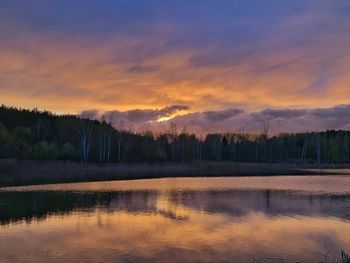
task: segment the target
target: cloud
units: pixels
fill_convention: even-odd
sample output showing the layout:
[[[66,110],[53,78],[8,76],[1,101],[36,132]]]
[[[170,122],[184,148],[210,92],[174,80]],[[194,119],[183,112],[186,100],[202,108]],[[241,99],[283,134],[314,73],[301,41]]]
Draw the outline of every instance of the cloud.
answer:
[[[159,70],[159,67],[157,66],[146,66],[137,65],[133,66],[127,70],[127,73],[141,74],[146,73],[150,73],[155,72]]]
[[[171,105],[171,106],[158,109],[137,109],[125,111],[117,111],[119,110],[112,111],[100,112],[96,110],[89,110],[83,111],[78,115],[84,118],[97,119],[101,120],[103,118],[107,119],[107,121],[111,120],[113,125],[120,125],[121,121],[125,125],[135,128],[139,131],[146,129],[150,125],[149,122],[157,123],[159,119],[164,118],[170,117],[175,114],[182,111],[189,110],[190,108],[184,105]]]
[[[152,121],[156,121],[159,119],[163,117],[168,117],[178,112],[179,111],[188,110],[189,108],[188,106],[178,105],[174,105],[160,109],[152,110],[154,109],[147,109],[143,110],[139,109],[131,110],[122,112],[120,111],[111,111],[106,113],[108,114],[112,114],[115,118],[129,122],[134,123],[147,122]]]
[[[328,108],[300,109],[264,109],[260,111],[245,111],[241,109],[231,109],[212,111],[185,113],[185,114],[176,116],[168,120],[159,122],[159,118],[172,116],[180,111],[190,109],[186,106],[175,105],[157,110],[132,110],[123,112],[117,111],[106,112],[105,114],[112,114],[117,120],[121,120],[129,127],[133,127],[134,131],[139,132],[146,130],[151,130],[157,132],[167,130],[171,123],[175,123],[180,131],[184,130],[198,134],[234,132],[240,132],[259,133],[263,131],[264,125],[268,125],[271,134],[275,134],[283,132],[294,132],[317,131],[332,129],[350,130],[350,104],[346,105],[341,105]],[[90,111],[94,117],[95,111]]]
[[[242,122],[231,124],[230,129],[245,129],[252,126],[244,123],[243,117],[250,112],[281,108],[296,109],[327,107],[348,103],[350,99],[349,87],[350,49],[350,18],[348,14],[350,3],[346,1],[284,1],[274,0],[266,2],[258,0],[246,1],[217,0],[188,1],[180,0],[175,2],[168,0],[131,1],[111,0],[100,2],[89,0],[61,0],[25,2],[19,0],[1,1],[0,16],[0,91],[1,103],[24,107],[36,107],[58,112],[77,113],[87,108],[94,108],[101,112],[115,110],[124,112],[135,109],[160,109],[170,105],[190,105],[199,127],[215,120],[215,126],[224,128],[222,122],[242,118]],[[120,113],[124,119],[146,121],[159,116],[153,111],[147,113],[135,111],[127,115]],[[233,108],[243,112],[216,112],[211,109],[228,109]],[[288,111],[292,120],[304,113]],[[284,114],[271,110],[260,115],[269,115]],[[303,114],[296,124],[301,125]]]
[[[348,119],[350,116],[350,105],[340,105],[331,108],[325,109],[316,109],[310,110],[311,113],[316,116],[320,118],[341,118]],[[350,119],[348,120],[349,122],[350,120]]]
[[[84,111],[83,111],[78,115],[80,118],[87,119],[101,119],[99,118],[99,114],[98,110],[86,110]]]
[[[227,109],[229,110],[217,111],[207,111],[202,113],[206,118],[209,121],[218,122],[223,121],[227,119],[235,116],[241,113],[243,113],[243,110],[237,109]]]
[[[273,118],[287,118],[287,119],[299,117],[305,115],[308,111],[305,109],[265,109],[267,110],[262,110],[260,113],[260,115],[262,115],[268,118],[270,117]]]

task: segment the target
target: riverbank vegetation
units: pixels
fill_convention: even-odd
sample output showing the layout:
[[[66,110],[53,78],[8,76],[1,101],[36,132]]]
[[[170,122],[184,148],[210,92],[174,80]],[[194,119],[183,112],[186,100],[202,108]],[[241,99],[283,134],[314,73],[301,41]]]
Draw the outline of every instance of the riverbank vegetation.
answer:
[[[93,120],[73,115],[57,115],[44,111],[19,109],[2,105],[0,109],[0,159],[37,160],[62,160],[81,161],[89,163],[180,162],[221,161],[270,163],[277,162],[330,163],[350,163],[350,131],[338,131],[330,130],[322,132],[288,133],[269,136],[267,126],[261,134],[235,133],[209,134],[205,136],[200,136],[183,132],[179,132],[180,128],[173,123],[167,130],[155,134],[149,131],[137,133],[122,128],[118,121],[107,115],[100,120]]]

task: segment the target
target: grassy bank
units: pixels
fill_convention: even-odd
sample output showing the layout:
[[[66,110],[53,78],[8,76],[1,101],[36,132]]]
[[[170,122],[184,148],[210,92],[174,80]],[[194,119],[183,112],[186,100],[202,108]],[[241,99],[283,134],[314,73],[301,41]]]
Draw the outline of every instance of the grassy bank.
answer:
[[[281,175],[314,175],[337,174],[350,174],[350,170],[348,166],[342,165],[324,165],[320,166],[312,165],[301,165],[289,163],[274,163],[270,164],[262,163],[244,163],[222,162],[211,162],[189,163],[182,164],[178,163],[166,163],[146,164],[142,163],[134,164],[107,164],[103,165],[93,164],[86,164],[78,162],[50,161],[28,161],[6,160],[0,160],[0,186],[8,186],[38,184],[54,183],[75,182],[117,180],[140,179],[170,177],[198,177],[221,176],[258,176]]]

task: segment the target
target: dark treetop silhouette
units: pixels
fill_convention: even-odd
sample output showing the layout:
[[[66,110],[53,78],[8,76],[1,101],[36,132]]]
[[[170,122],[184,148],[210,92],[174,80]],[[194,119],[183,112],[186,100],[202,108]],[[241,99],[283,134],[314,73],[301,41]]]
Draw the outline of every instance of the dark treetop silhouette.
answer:
[[[162,162],[166,161],[179,162],[206,161],[264,162],[281,162],[348,163],[350,159],[350,132],[329,130],[324,132],[312,132],[295,134],[291,133],[269,136],[264,131],[261,135],[241,133],[207,134],[203,140],[194,134],[178,133],[175,123],[167,131],[155,134],[149,131],[142,133],[133,133],[129,131],[115,129],[111,120],[106,119],[102,121],[91,120],[72,115],[57,115],[44,111],[19,109],[11,107],[0,106],[0,159],[9,158],[40,160],[72,160],[97,163],[118,162]]]

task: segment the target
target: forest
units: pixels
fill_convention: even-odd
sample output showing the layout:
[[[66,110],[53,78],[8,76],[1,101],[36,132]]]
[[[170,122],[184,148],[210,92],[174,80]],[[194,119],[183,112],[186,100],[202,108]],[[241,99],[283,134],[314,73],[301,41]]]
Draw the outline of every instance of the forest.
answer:
[[[270,135],[267,128],[260,134],[232,133],[209,134],[202,136],[181,132],[175,123],[171,123],[167,130],[155,134],[149,131],[137,133],[121,128],[115,128],[118,120],[113,120],[111,116],[105,116],[100,120],[93,120],[74,115],[58,115],[45,111],[21,109],[2,105],[0,109],[0,159],[37,160],[61,160],[80,161],[88,163],[97,163],[172,162],[222,161],[243,162],[258,162],[275,163],[279,162],[304,163],[350,163],[350,131],[341,131],[329,130],[321,132],[291,133],[285,133]]]

